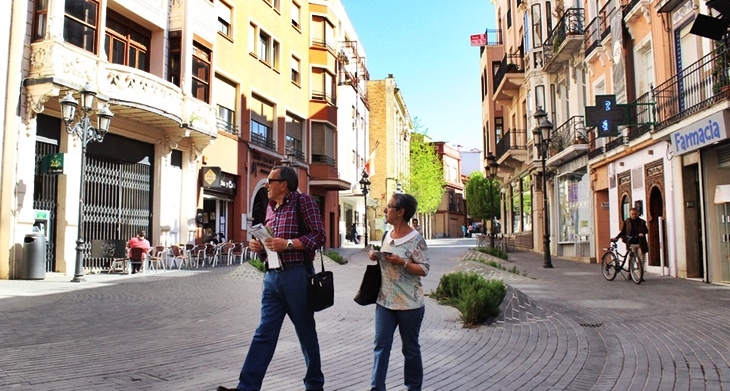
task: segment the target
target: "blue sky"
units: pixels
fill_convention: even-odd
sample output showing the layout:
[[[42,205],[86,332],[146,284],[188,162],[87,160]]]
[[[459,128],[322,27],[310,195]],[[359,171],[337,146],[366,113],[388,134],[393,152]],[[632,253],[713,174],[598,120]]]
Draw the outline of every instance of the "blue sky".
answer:
[[[447,141],[466,150],[481,147],[481,120],[479,48],[470,46],[470,35],[483,33],[486,28],[494,29],[496,24],[493,5],[487,0],[446,1],[436,0],[341,0],[365,50],[367,67],[372,80],[385,78],[392,73],[403,95],[412,119],[418,118],[430,137],[437,141]]]

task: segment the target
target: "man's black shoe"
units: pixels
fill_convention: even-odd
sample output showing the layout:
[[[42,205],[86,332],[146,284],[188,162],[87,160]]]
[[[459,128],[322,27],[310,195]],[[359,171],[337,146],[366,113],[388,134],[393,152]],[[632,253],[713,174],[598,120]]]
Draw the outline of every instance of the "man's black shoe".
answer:
[[[228,388],[221,386],[220,385],[217,389],[217,391],[236,391],[239,389],[235,388]]]

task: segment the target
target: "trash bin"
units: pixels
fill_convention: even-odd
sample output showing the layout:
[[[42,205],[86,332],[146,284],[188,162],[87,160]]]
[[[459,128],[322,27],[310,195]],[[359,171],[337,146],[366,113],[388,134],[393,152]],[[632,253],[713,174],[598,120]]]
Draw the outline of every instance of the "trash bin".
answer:
[[[23,248],[23,266],[21,270],[21,279],[38,280],[45,279],[46,257],[46,242],[44,234],[41,232],[33,232],[25,236]]]

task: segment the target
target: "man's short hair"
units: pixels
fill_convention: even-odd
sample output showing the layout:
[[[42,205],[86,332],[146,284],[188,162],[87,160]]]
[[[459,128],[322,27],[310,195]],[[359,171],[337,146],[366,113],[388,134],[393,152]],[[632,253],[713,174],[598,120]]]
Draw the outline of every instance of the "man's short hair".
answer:
[[[140,230],[137,232],[137,236],[144,237],[146,236],[146,231],[144,230]]]

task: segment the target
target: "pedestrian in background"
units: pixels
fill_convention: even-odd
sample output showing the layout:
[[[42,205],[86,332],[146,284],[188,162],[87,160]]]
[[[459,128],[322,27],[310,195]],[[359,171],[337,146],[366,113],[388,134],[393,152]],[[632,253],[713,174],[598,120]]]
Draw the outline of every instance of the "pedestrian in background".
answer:
[[[402,350],[404,357],[404,384],[408,391],[421,391],[423,380],[423,368],[419,337],[420,330],[425,312],[424,296],[421,278],[427,275],[430,268],[426,240],[408,224],[417,209],[417,201],[412,195],[395,193],[390,200],[385,211],[386,221],[393,226],[385,235],[381,249],[386,255],[381,258],[378,253],[370,250],[369,259],[380,262],[382,281],[376,304],[375,317],[375,329],[374,358],[371,382],[371,391],[385,391],[386,378],[395,329],[398,328],[402,343]]]
[[[353,223],[351,227],[351,231],[352,241],[355,245],[359,244],[358,236],[357,227],[355,223]]]
[[[131,248],[139,248],[143,249],[144,254],[148,254],[150,252],[151,246],[148,240],[145,239],[146,231],[142,230],[139,230],[134,238],[133,237],[128,241],[126,247],[130,250],[127,257],[131,257]],[[131,273],[135,274],[140,271],[141,266],[144,262],[144,255],[141,263],[132,263],[132,269]]]
[[[255,333],[239,376],[239,383],[235,389],[218,386],[218,391],[240,390],[245,391],[259,391],[268,367],[273,357],[285,315],[289,317],[292,322],[302,350],[307,368],[303,381],[307,391],[322,391],[325,380],[321,368],[321,359],[314,315],[308,304],[308,277],[312,269],[311,254],[324,245],[326,238],[324,226],[314,199],[310,195],[298,193],[298,174],[292,167],[277,167],[272,168],[265,185],[269,201],[264,225],[269,228],[273,238],[268,238],[262,243],[257,240],[251,240],[248,247],[263,260],[267,259],[265,249],[278,253],[280,268],[268,268],[264,276],[261,303],[261,321]],[[300,225],[307,231],[298,233]]]

